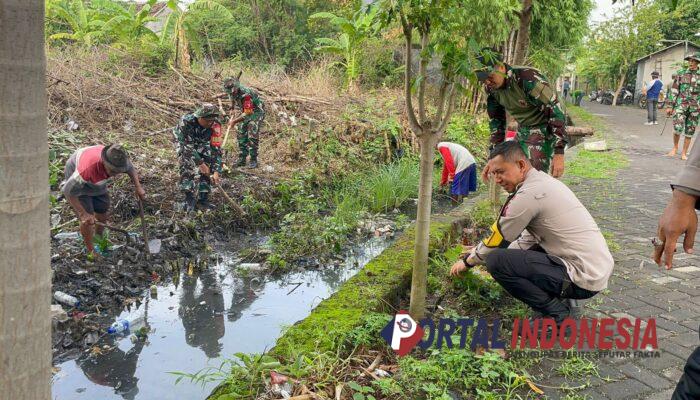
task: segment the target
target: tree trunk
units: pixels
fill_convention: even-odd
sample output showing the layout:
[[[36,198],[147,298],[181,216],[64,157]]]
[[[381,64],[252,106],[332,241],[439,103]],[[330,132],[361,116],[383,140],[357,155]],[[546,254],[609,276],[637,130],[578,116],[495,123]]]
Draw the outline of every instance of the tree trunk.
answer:
[[[523,0],[523,6],[520,15],[520,23],[518,31],[514,57],[513,58],[513,62],[516,66],[525,63],[530,41],[530,25],[532,14],[532,0]]]
[[[44,50],[44,2],[36,0],[3,0],[0,5],[0,103],[0,399],[50,400],[51,359],[50,288],[49,246],[48,157],[46,126],[45,59]]]
[[[429,251],[429,240],[433,178],[433,163],[436,144],[439,136],[431,132],[425,132],[419,137],[420,145],[420,175],[418,204],[415,231],[414,262],[412,276],[409,314],[416,320],[424,318],[426,308],[428,259]]]
[[[626,76],[626,72],[622,72],[620,78],[619,83],[613,97],[613,101],[612,106],[617,106],[617,100],[622,88],[624,85]]]

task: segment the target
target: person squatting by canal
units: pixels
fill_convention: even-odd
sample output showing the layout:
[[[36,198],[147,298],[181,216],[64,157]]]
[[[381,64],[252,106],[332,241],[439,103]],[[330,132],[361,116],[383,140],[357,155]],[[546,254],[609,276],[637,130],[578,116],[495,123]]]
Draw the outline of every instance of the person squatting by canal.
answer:
[[[464,147],[458,144],[449,142],[441,142],[436,145],[436,149],[440,152],[444,162],[440,186],[445,186],[449,185],[451,197],[453,204],[461,203],[463,197],[468,196],[468,193],[477,191],[477,185],[476,162],[472,154]]]
[[[571,314],[570,305],[564,299],[587,299],[606,288],[613,269],[614,262],[605,240],[592,216],[565,184],[532,166],[518,142],[508,141],[497,145],[490,154],[488,167],[496,183],[510,193],[491,229],[491,233],[468,254],[452,266],[450,273],[453,277],[476,265],[486,265],[488,271],[499,284],[514,297],[522,301],[544,317],[553,318],[558,324]]]
[[[700,61],[700,51],[685,57],[688,62],[688,67],[680,70],[676,73],[667,101],[666,112],[668,116],[673,116],[674,138],[673,136],[673,149],[666,155],[674,157],[678,151],[680,136],[684,135],[684,142],[681,156],[682,160],[686,160],[692,138],[696,130],[700,116],[700,69],[698,68]]]
[[[180,187],[185,196],[183,210],[188,212],[194,210],[197,203],[204,210],[212,207],[209,201],[209,194],[211,190],[210,183],[219,184],[222,171],[221,127],[218,121],[220,114],[219,109],[212,104],[204,103],[193,113],[184,115],[173,131],[177,144],[177,153],[179,161]],[[195,184],[195,177],[198,173],[198,180]],[[195,197],[195,190],[198,194],[198,198]]]
[[[118,143],[108,146],[98,145],[81,148],[75,151],[70,157],[66,163],[64,171],[64,180],[60,186],[63,194],[79,218],[80,229],[89,257],[93,259],[96,255],[94,244],[94,234],[103,235],[104,226],[96,223],[108,224],[110,201],[108,191],[108,185],[114,176],[125,172],[134,184],[136,194],[141,200],[145,200],[145,192],[140,183],[137,172],[129,160],[128,154]]]
[[[239,158],[237,164],[238,168],[245,166],[247,156],[250,155],[250,159],[249,168],[257,168],[257,163],[260,129],[265,116],[264,105],[257,92],[247,87],[243,86],[240,82],[241,73],[236,77],[230,77],[224,80],[223,87],[229,98],[231,105],[231,114],[237,107],[242,113],[239,117],[229,119],[228,127],[230,128],[239,123],[238,130]]]
[[[479,59],[484,67],[475,71],[478,79],[483,83],[487,96],[487,110],[490,120],[491,144],[496,145],[504,141],[506,132],[506,111],[519,123],[516,139],[535,169],[549,173],[556,178],[562,176],[564,171],[564,152],[568,141],[565,129],[566,119],[562,106],[555,91],[544,76],[534,68],[509,65],[503,62],[501,56],[489,49],[485,49]],[[482,179],[488,180],[488,166],[482,173]]]

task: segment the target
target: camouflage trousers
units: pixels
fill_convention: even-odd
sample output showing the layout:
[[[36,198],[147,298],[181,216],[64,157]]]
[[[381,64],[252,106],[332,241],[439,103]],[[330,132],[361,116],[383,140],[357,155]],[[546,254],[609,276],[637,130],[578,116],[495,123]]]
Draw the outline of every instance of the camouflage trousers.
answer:
[[[686,106],[681,106],[674,109],[673,119],[674,135],[683,135],[688,138],[693,137],[697,127],[700,116],[700,107],[688,105]]]
[[[259,138],[259,131],[264,118],[264,113],[256,115],[252,115],[249,119],[247,118],[239,124],[237,137],[240,153],[240,158],[244,159],[249,153],[252,159],[256,159],[258,154]]]
[[[192,157],[185,157],[181,156],[179,166],[180,179],[179,184],[180,188],[183,193],[190,193],[194,194],[196,191],[200,193],[207,193],[211,191],[210,185],[211,181],[209,176],[201,174],[197,165]],[[205,162],[212,171],[214,167],[214,163]]]
[[[545,134],[547,127],[520,127],[516,137],[526,155],[529,159],[533,167],[538,170],[550,173],[550,166],[554,151],[554,145],[556,138],[551,134],[549,138]]]

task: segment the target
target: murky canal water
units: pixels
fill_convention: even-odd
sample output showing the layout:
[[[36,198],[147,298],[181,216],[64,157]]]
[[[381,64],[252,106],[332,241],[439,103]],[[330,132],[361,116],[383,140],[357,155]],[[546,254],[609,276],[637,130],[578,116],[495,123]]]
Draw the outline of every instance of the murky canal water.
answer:
[[[348,251],[341,266],[291,273],[276,279],[243,277],[235,270],[239,262],[234,254],[223,254],[223,261],[208,269],[188,275],[186,271],[181,274],[178,282],[159,285],[156,299],[146,293],[141,304],[122,314],[122,318],[142,318],[151,329],[146,342],[140,341],[133,343],[129,337],[105,336],[99,344],[101,352],[85,353],[79,358],[58,364],[60,369],[53,378],[53,400],[86,399],[202,399],[209,394],[214,384],[203,386],[184,380],[175,387],[176,377],[168,372],[176,371],[192,373],[208,366],[218,366],[223,358],[230,357],[237,352],[251,353],[264,351],[273,346],[283,327],[302,319],[323,299],[328,297],[370,260],[386,248],[391,242],[383,238],[374,238]]]

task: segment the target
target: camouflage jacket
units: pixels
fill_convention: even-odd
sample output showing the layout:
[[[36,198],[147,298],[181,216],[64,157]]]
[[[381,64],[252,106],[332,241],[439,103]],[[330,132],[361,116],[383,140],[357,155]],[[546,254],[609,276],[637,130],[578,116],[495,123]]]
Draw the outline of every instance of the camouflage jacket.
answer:
[[[510,113],[522,128],[542,128],[546,137],[555,136],[554,150],[555,154],[563,154],[567,141],[565,129],[566,120],[563,108],[555,92],[545,78],[537,70],[532,68],[506,65],[506,82],[502,88],[490,91],[487,90],[487,111],[490,119],[491,143],[496,144],[503,142],[505,138],[506,122],[506,112]]]
[[[204,128],[198,122],[196,117],[192,114],[187,114],[183,116],[173,132],[178,144],[178,156],[193,160],[196,165],[200,165],[203,162],[207,163],[214,171],[222,172],[222,151],[217,141],[211,139],[214,134],[214,130],[210,128]]]
[[[264,116],[264,105],[257,92],[240,84],[239,86],[239,90],[236,96],[229,90],[225,89],[230,101],[234,103],[241,111],[246,114],[246,119],[256,119]]]
[[[687,68],[679,70],[676,74],[676,77],[672,83],[670,93],[667,100],[669,107],[675,107],[690,106],[697,107],[700,100],[700,69],[693,71]]]

